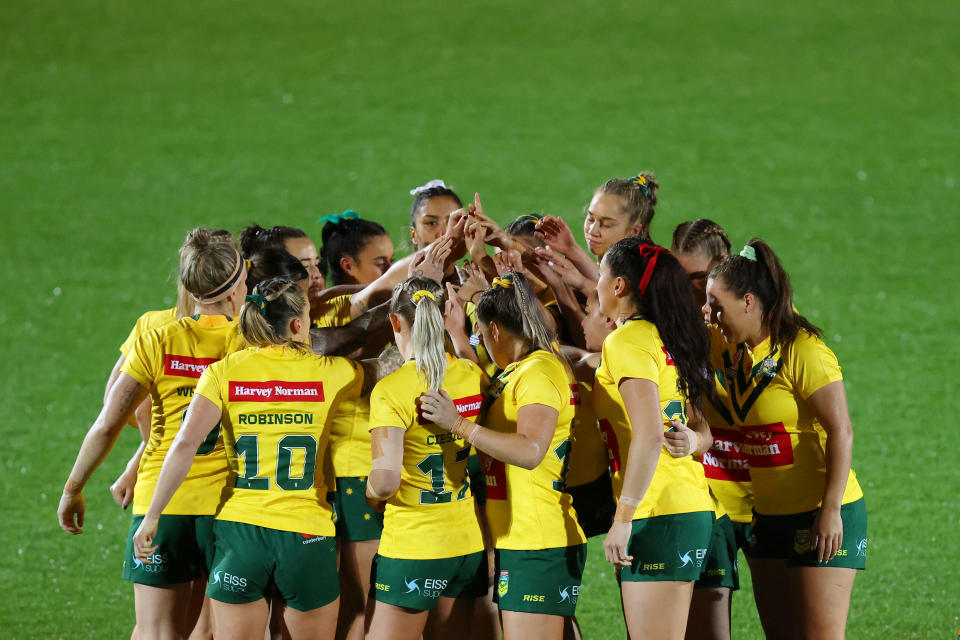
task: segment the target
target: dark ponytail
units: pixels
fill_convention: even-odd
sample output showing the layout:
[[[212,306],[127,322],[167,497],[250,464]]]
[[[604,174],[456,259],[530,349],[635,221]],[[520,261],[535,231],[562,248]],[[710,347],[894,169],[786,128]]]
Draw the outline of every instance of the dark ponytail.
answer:
[[[325,274],[329,273],[333,285],[342,284],[346,276],[340,263],[341,257],[348,256],[356,260],[357,255],[363,250],[370,238],[388,234],[379,223],[359,218],[341,218],[335,221],[329,221],[325,223],[322,232],[322,245],[320,251],[320,270]]]
[[[298,259],[284,249],[266,249],[250,256],[246,282],[248,291],[253,291],[254,287],[261,282],[273,278],[283,278],[296,282],[303,280],[309,277],[307,270]]]
[[[760,238],[751,238],[740,255],[732,255],[710,270],[710,278],[719,281],[736,297],[741,298],[750,292],[760,301],[763,325],[770,333],[771,347],[784,347],[792,343],[801,329],[818,338],[823,332],[794,309],[792,286],[788,275],[773,250]]]
[[[276,226],[266,229],[254,222],[243,229],[240,234],[240,246],[243,257],[249,259],[254,254],[269,249],[284,249],[286,240],[290,238],[303,238],[308,236],[302,229],[284,226]]]
[[[626,281],[639,316],[655,325],[661,340],[677,366],[679,390],[693,406],[700,406],[701,399],[708,395],[712,387],[709,338],[688,277],[682,266],[670,252],[639,237],[635,236],[619,240],[603,256],[613,277],[621,277]]]

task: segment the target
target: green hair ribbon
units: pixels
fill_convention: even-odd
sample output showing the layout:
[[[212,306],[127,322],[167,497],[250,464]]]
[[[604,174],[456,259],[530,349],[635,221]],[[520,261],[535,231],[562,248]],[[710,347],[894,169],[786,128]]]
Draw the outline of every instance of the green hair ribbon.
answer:
[[[328,223],[337,224],[348,219],[360,219],[360,214],[350,208],[341,213],[325,215],[317,220],[318,223]]]
[[[516,222],[532,221],[535,223],[540,221],[543,217],[543,215],[535,213],[528,213],[518,216],[515,221]]]
[[[748,244],[744,246],[739,255],[751,261],[757,262],[756,251],[754,247]]]
[[[265,310],[267,301],[266,297],[258,294],[248,294],[245,299],[246,302],[255,304],[260,314],[265,316]]]
[[[639,174],[629,179],[629,182],[638,185],[644,195],[648,195],[649,185],[646,177],[640,174]]]
[[[513,284],[513,280],[512,275],[508,274],[502,277],[498,277],[494,278],[491,284],[491,288],[503,288],[508,289],[512,288]]]

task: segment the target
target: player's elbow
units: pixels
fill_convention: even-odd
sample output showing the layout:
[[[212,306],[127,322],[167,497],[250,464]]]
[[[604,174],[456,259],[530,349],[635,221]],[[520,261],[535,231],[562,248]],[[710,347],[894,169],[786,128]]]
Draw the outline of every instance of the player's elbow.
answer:
[[[401,472],[385,469],[374,469],[367,478],[367,493],[372,497],[378,499],[385,499],[393,495],[398,491],[401,480]]]

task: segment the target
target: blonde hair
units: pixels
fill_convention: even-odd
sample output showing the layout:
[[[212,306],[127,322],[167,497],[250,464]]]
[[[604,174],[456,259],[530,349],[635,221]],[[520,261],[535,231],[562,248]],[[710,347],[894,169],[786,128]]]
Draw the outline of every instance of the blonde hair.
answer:
[[[218,290],[239,280],[240,257],[233,236],[224,230],[197,227],[188,233],[181,247],[179,257],[179,280],[185,289],[197,302],[204,298],[213,298],[208,301],[216,301]],[[178,303],[178,311],[183,311]]]
[[[390,307],[390,312],[403,317],[412,327],[412,346],[418,372],[431,390],[438,390],[442,385],[446,370],[445,332],[442,308],[445,302],[444,289],[431,278],[415,277],[398,284],[393,291]]]
[[[639,224],[644,228],[640,235],[645,238],[649,238],[650,228],[658,199],[659,184],[652,173],[644,171],[637,174],[634,178],[628,179],[613,178],[607,181],[596,190],[595,194],[612,194],[620,197],[622,210],[627,217],[630,225]]]
[[[478,318],[486,324],[493,321],[512,334],[522,338],[533,348],[546,350],[565,360],[555,347],[556,334],[549,325],[525,276],[518,272],[509,272],[501,278],[496,278],[493,286],[482,293],[477,304]]]
[[[248,345],[260,347],[273,346],[286,346],[302,351],[307,351],[309,346],[285,336],[291,319],[300,316],[308,303],[297,282],[284,278],[273,278],[259,283],[255,286],[252,294],[248,296],[240,311],[238,326],[239,332]]]

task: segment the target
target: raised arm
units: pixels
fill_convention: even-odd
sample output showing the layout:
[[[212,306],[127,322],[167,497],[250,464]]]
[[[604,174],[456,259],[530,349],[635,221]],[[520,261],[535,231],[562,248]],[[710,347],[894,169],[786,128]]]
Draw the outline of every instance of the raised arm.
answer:
[[[549,449],[557,424],[559,413],[552,407],[541,404],[530,404],[519,408],[516,433],[503,433],[486,428],[459,415],[449,394],[442,390],[428,391],[421,396],[422,410],[425,417],[444,429],[462,437],[469,443],[490,456],[509,464],[527,469],[533,469],[539,465]]]
[[[93,473],[106,457],[111,450],[134,409],[147,396],[147,390],[129,375],[121,372],[111,388],[106,402],[96,420],[87,433],[72,469],[64,486],[62,496],[58,508],[58,517],[61,528],[69,533],[81,534],[85,515],[85,503],[81,491]]]
[[[346,325],[339,327],[310,328],[311,348],[316,354],[332,356],[370,355],[371,351],[380,350],[388,341],[392,334],[388,320],[389,301],[367,311]],[[361,354],[355,354],[359,349]]]

